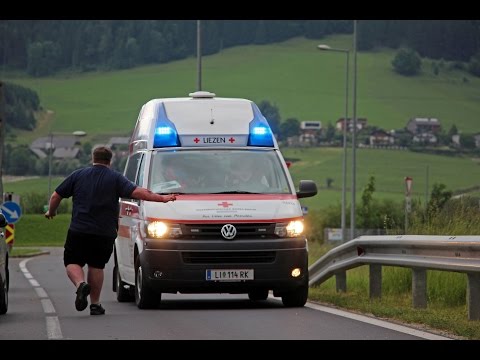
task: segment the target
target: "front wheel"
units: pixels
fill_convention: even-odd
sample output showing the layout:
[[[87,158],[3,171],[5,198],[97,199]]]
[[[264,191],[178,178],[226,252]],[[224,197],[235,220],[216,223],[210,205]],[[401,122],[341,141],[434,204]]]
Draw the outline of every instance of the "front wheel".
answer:
[[[308,293],[309,289],[308,284],[302,285],[301,286],[295,289],[285,293],[282,296],[282,301],[285,307],[302,307],[306,304],[308,297]]]
[[[141,265],[139,257],[136,258],[135,265],[135,303],[139,309],[151,309],[157,307],[161,299],[161,294],[156,294],[149,286],[143,273],[143,269]]]
[[[116,262],[113,270],[114,284],[114,291],[116,291],[116,297],[118,302],[130,302],[134,301],[134,298],[131,293],[130,290],[125,288],[126,284],[126,283],[122,281],[120,273],[118,269],[118,265]]]

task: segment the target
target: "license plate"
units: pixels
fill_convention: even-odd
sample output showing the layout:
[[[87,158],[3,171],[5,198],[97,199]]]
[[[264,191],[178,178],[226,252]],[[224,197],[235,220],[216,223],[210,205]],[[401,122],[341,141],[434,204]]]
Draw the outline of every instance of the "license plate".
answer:
[[[206,269],[206,281],[237,281],[254,280],[254,269]]]

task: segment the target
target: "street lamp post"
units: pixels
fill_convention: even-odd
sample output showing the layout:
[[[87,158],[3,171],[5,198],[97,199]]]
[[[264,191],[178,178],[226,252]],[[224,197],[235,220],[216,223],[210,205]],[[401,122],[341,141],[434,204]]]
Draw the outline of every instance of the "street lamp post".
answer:
[[[345,242],[346,236],[346,198],[347,166],[347,132],[348,110],[349,82],[349,50],[345,49],[341,49],[333,48],[327,45],[322,44],[317,47],[319,50],[328,51],[341,52],[346,54],[346,65],[345,88],[345,115],[343,125],[343,150],[342,173],[342,196],[341,219],[342,237],[342,241]]]
[[[78,137],[82,137],[88,134],[84,131],[79,130],[71,133],[56,133],[50,132],[49,135],[49,147],[48,176],[48,196],[47,201],[50,197],[52,192],[51,190],[52,170],[52,166],[53,154],[55,147],[53,141],[54,136],[57,135],[73,135]]]
[[[351,218],[351,238],[354,239],[356,230],[356,143],[357,121],[357,107],[356,103],[357,97],[357,20],[354,20],[353,39],[353,54],[354,58],[353,75],[353,118],[352,141],[352,191]]]

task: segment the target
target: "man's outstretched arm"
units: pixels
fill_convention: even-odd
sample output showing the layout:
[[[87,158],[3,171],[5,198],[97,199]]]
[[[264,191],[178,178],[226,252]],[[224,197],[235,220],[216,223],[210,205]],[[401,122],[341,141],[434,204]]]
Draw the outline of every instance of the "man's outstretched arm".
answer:
[[[143,200],[159,202],[164,202],[175,201],[176,199],[176,194],[161,195],[154,193],[149,190],[145,188],[140,187],[136,187],[134,191],[132,192],[131,197],[136,199]]]

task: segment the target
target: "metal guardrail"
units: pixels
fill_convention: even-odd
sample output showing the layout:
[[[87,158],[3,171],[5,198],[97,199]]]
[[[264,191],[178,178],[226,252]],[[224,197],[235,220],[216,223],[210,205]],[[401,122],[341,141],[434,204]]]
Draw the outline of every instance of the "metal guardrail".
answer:
[[[419,308],[427,307],[426,274],[427,269],[466,273],[468,282],[467,296],[468,316],[470,320],[480,320],[480,236],[436,236],[414,235],[386,236],[362,236],[339,246],[331,250],[309,267],[309,286],[321,283],[335,274],[337,291],[346,291],[346,270],[366,264],[370,265],[370,298],[381,297],[382,272],[380,266],[395,266],[412,268],[412,284],[413,306]]]

